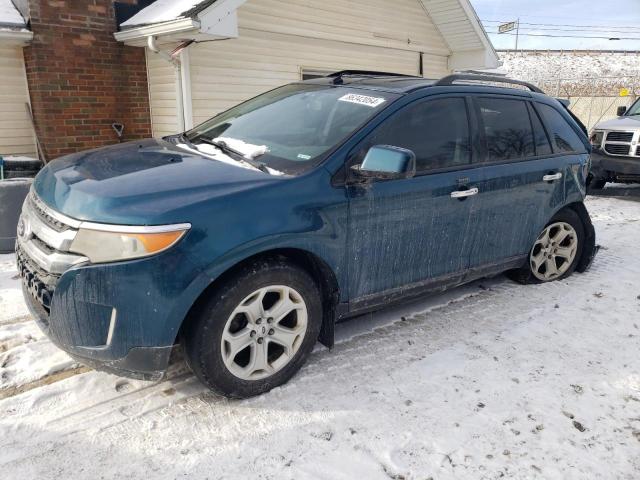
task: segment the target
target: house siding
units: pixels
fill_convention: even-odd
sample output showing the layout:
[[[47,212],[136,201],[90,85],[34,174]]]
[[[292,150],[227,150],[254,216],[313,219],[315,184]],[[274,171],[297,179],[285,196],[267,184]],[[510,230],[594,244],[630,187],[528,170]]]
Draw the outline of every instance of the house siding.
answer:
[[[177,90],[175,69],[170,63],[163,59],[158,55],[146,49],[146,56],[149,84],[149,98],[151,113],[151,120],[154,137],[161,137],[171,134],[176,133],[178,129],[178,124],[176,100]]]
[[[305,37],[325,39],[408,50],[428,52],[448,56],[449,50],[420,0],[351,0],[347,2],[343,0],[326,0],[322,2],[311,0],[249,0],[239,11],[240,26],[251,30],[290,34]]]
[[[189,47],[190,58],[193,122],[197,124],[241,102],[281,85],[300,80],[302,69],[333,71],[348,69],[376,70],[417,75],[420,70],[420,56],[422,51],[424,76],[435,78],[448,74],[448,48],[419,0],[399,0],[393,3],[382,0],[345,2],[336,0],[328,0],[320,4],[310,0],[249,0],[239,11],[239,37],[235,39],[199,43]],[[175,101],[175,77],[168,63],[148,52],[152,118],[154,135],[159,136],[174,132],[177,128]]]
[[[35,139],[26,108],[29,98],[22,50],[20,46],[0,45],[0,86],[0,111],[4,114],[0,115],[0,156],[17,155],[36,156]]]

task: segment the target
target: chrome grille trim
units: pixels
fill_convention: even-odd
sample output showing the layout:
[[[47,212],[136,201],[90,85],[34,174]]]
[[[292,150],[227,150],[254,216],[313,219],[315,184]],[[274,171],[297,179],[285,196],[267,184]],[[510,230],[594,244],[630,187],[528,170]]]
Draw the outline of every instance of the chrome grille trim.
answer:
[[[637,146],[640,141],[640,130],[636,131],[631,131],[605,130],[603,139],[602,148],[607,155],[622,157],[640,157],[640,150]]]
[[[78,231],[74,229],[68,229],[60,231],[55,230],[30,208],[23,208],[23,220],[28,221],[33,234],[53,249],[57,250],[68,251]]]
[[[71,228],[78,229],[82,222],[78,220],[68,217],[52,209],[39,199],[32,189],[28,197],[28,200],[33,203],[36,211],[43,216],[53,220],[63,228]]]
[[[19,224],[17,245],[27,259],[35,264],[39,268],[50,275],[60,275],[74,266],[89,262],[89,258],[68,252],[82,222],[70,218],[50,208],[41,201],[32,190],[29,194],[24,204]]]
[[[20,244],[21,248],[27,256],[31,260],[46,272],[56,275],[61,275],[70,268],[76,265],[83,263],[88,262],[88,258],[72,254],[63,253],[58,251],[48,252],[44,251],[38,244],[37,240],[33,239]]]

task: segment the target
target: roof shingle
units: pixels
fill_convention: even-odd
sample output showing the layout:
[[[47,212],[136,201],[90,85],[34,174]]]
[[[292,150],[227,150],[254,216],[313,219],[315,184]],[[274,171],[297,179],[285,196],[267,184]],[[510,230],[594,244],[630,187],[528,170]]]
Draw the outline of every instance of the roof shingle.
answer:
[[[26,23],[24,19],[20,13],[14,5],[11,0],[0,0],[0,27],[19,28],[26,28]]]
[[[139,12],[131,18],[121,24],[121,28],[128,28],[165,22],[176,20],[193,16],[215,2],[217,0],[157,0],[153,3]]]

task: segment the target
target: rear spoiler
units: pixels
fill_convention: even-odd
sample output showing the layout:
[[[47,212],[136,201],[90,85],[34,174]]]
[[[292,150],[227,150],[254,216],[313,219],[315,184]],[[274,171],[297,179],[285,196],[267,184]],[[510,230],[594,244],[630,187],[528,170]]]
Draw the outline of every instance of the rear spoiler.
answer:
[[[570,105],[570,100],[566,99],[556,98],[556,99],[559,103],[563,105],[563,106],[582,131],[589,138],[589,134],[587,128],[575,114],[569,109]]]

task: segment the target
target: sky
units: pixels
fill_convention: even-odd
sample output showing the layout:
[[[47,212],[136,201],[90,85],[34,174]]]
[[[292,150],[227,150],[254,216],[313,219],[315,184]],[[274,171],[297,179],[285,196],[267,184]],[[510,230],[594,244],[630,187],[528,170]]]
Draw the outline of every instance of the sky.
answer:
[[[515,0],[470,0],[489,35],[496,49],[514,49],[516,41],[515,31],[504,34],[490,33],[497,32],[499,23],[520,20],[520,34],[528,34],[518,36],[518,49],[553,49],[640,50],[640,0]],[[551,38],[537,35],[545,35],[585,37],[606,37],[604,38]],[[620,40],[609,40],[609,38],[620,38]]]

